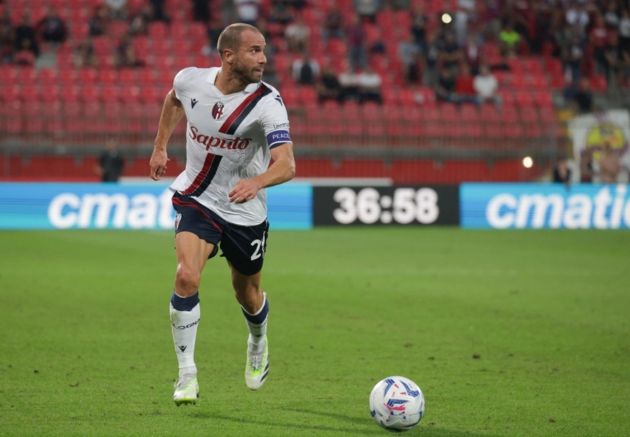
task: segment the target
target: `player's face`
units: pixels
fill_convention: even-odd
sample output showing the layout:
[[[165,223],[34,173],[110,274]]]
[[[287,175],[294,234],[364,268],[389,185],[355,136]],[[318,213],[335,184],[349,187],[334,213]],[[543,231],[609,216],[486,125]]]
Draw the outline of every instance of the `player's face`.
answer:
[[[262,34],[247,30],[241,33],[241,43],[233,65],[233,70],[235,74],[239,75],[242,80],[248,83],[259,82],[262,78],[263,73],[266,62],[266,58],[264,51],[266,44],[265,40]]]

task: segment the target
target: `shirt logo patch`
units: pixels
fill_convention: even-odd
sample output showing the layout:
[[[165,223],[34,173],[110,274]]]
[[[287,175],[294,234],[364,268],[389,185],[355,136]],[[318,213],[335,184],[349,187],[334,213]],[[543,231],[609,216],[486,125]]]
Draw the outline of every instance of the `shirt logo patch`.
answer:
[[[224,104],[221,102],[217,102],[213,107],[211,113],[213,118],[217,120],[221,118],[223,114],[224,110]]]
[[[198,100],[193,98],[191,100],[191,108],[195,108],[193,107],[197,104]]]

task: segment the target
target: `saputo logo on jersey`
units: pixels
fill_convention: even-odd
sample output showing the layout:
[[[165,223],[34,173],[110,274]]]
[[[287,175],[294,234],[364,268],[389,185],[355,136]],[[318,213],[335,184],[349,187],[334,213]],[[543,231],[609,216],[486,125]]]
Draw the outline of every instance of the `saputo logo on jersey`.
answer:
[[[243,150],[247,148],[251,142],[251,138],[244,138],[235,137],[232,139],[226,139],[200,133],[197,127],[191,125],[189,134],[191,139],[204,146],[206,151],[212,148],[232,150]]]

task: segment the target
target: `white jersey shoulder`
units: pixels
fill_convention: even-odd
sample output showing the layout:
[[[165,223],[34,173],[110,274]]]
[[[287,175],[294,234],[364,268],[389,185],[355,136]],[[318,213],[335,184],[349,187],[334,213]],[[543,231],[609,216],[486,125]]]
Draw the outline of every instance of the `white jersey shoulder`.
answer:
[[[255,176],[265,171],[270,163],[270,149],[291,141],[287,111],[278,90],[264,82],[250,84],[242,91],[226,95],[220,92],[214,84],[219,68],[205,68],[189,67],[178,72],[174,79],[173,88],[177,98],[182,104],[187,118],[186,141],[186,167],[172,185],[173,189],[192,197],[230,222],[241,225],[256,225],[265,221],[267,213],[265,191],[261,190],[255,199],[242,204],[235,204],[229,201],[228,194],[238,181]]]

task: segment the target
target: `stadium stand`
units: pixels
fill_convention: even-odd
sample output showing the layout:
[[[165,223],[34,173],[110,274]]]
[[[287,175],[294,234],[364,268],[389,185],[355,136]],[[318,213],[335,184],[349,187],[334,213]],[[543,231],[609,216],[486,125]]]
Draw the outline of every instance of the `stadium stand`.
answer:
[[[398,182],[458,182],[464,180],[529,180],[540,176],[559,151],[565,131],[556,101],[582,79],[597,94],[629,85],[627,2],[617,2],[616,18],[605,1],[570,2],[568,7],[552,6],[547,2],[500,2],[494,10],[487,2],[422,0],[375,2],[381,6],[373,17],[363,17],[352,31],[354,43],[347,34],[358,15],[352,0],[293,1],[260,0],[258,26],[265,32],[270,46],[266,79],[279,88],[289,111],[301,177],[386,177]],[[93,178],[93,157],[106,138],[115,138],[130,158],[126,176],[143,176],[163,98],[177,70],[190,65],[219,65],[213,38],[224,25],[237,19],[233,2],[208,1],[209,21],[197,21],[195,1],[128,0],[123,16],[112,16],[101,0],[8,0],[0,2],[2,57],[0,67],[0,178]],[[296,15],[307,29],[307,51],[320,66],[329,65],[340,78],[348,65],[368,65],[380,76],[382,104],[362,101],[360,88],[346,100],[319,100],[316,82],[309,85],[295,83],[290,66],[304,54],[287,44],[285,29]],[[488,65],[499,86],[494,99],[481,102],[474,93],[455,88],[450,73],[460,76],[463,64],[475,74],[481,65]],[[32,62],[17,56],[16,29],[25,12],[29,12],[39,51]],[[43,40],[40,23],[49,6],[61,16],[68,33],[62,43]],[[509,49],[497,35],[512,25],[521,41]],[[325,30],[330,10],[341,15],[341,36]],[[520,159],[528,154],[544,165],[530,169],[521,168]],[[580,55],[566,54],[572,37],[579,41]],[[181,145],[184,126],[179,127],[173,143]],[[401,56],[405,50],[412,55],[410,67]],[[151,6],[164,3],[164,10],[158,13]]]

